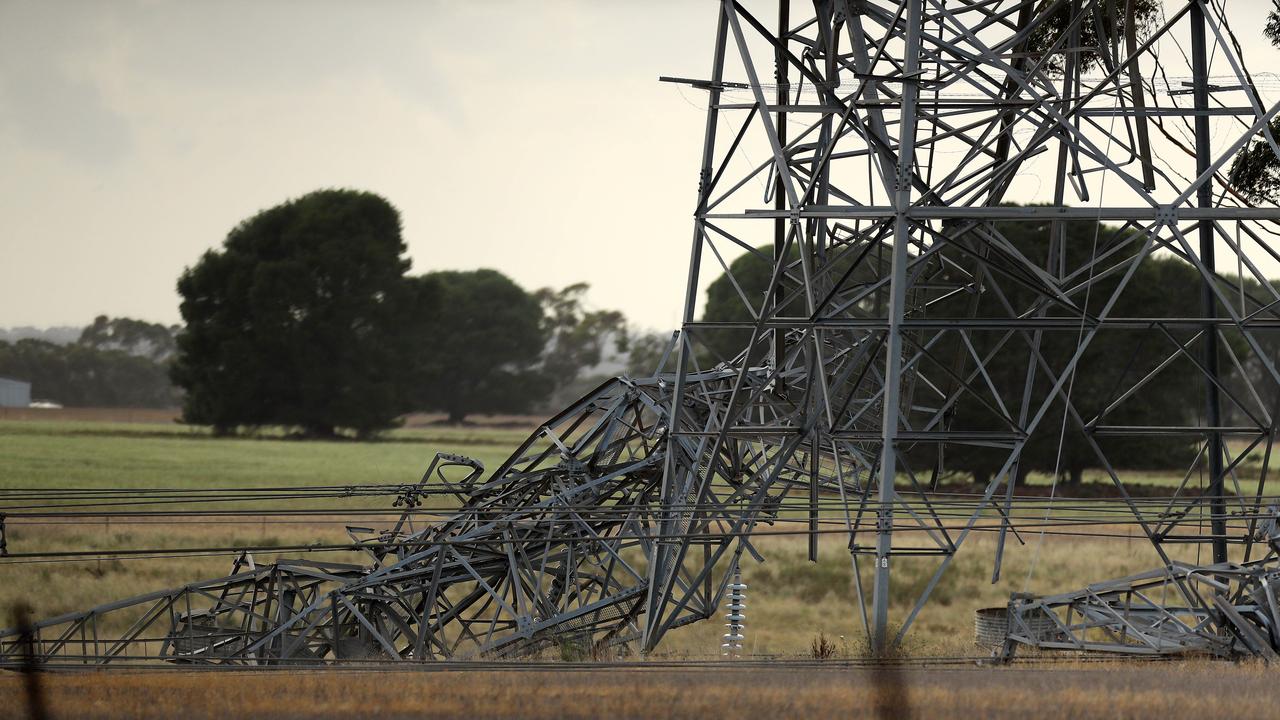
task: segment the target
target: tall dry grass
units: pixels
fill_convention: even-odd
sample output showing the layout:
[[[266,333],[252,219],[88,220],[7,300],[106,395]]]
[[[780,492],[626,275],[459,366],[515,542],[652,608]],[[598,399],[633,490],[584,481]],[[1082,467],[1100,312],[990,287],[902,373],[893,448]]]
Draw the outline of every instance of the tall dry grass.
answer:
[[[988,533],[975,533],[964,545],[909,632],[904,650],[911,655],[942,656],[973,655],[979,651],[971,642],[974,610],[1007,603],[1011,591],[1050,593],[1070,590],[1091,582],[1138,572],[1158,565],[1158,559],[1144,539],[1024,536],[1026,546],[1009,539],[1000,582],[991,584],[995,539]],[[837,536],[824,536],[817,564],[808,562],[804,537],[764,535],[754,541],[766,560],[762,565],[745,558],[742,566],[748,601],[745,652],[752,655],[807,657],[816,637],[823,633],[834,647],[834,657],[857,657],[866,651],[850,556]],[[263,517],[224,522],[126,522],[102,519],[76,522],[10,523],[10,549],[23,551],[108,550],[123,548],[284,546],[347,542],[346,524],[386,527],[394,523],[394,514],[353,517],[339,515],[285,519]],[[0,625],[8,625],[9,608],[22,601],[31,606],[36,617],[49,617],[148,592],[229,573],[232,555],[167,559],[124,559],[0,565]],[[717,656],[724,628],[720,618],[671,631],[657,651],[659,657],[693,658]],[[900,623],[937,566],[937,560],[902,558],[893,563],[891,615]],[[281,551],[257,551],[254,560],[264,564],[286,556],[362,563],[368,559],[356,553]],[[123,630],[132,621],[127,612],[104,618],[103,631]],[[864,565],[863,588],[869,593],[872,575]]]
[[[973,645],[973,620],[976,609],[1007,604],[1011,592],[1057,593],[1075,589],[1084,585],[1157,567],[1160,561],[1144,537],[1102,538],[1024,535],[1025,546],[1009,538],[999,582],[991,583],[996,541],[991,533],[976,533],[966,541],[908,632],[903,651],[916,656],[972,656],[980,651]],[[824,633],[836,646],[836,657],[856,657],[865,653],[865,633],[856,595],[852,564],[842,539],[823,540],[817,563],[807,562],[807,541],[800,537],[764,537],[756,543],[767,561],[761,564],[744,559],[742,567],[748,602],[745,653],[757,655],[808,656],[814,637]],[[900,624],[936,568],[939,560],[896,558],[891,571],[891,617]],[[700,623],[673,631],[658,650],[666,655],[695,657],[715,652],[724,629],[717,621]],[[863,589],[869,594],[872,580],[871,567],[863,562]],[[1102,527],[1095,530],[1129,533],[1125,527]]]

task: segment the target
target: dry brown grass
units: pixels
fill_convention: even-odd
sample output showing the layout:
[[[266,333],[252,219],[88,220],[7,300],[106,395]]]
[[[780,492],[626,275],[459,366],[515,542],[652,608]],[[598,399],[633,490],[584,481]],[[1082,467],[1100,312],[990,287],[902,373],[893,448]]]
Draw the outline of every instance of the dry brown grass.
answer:
[[[999,583],[991,583],[996,539],[991,533],[974,534],[967,540],[908,634],[905,651],[914,656],[972,656],[981,652],[973,645],[973,620],[976,609],[1007,604],[1011,592],[1024,591],[1048,594],[1076,589],[1086,584],[1158,567],[1160,561],[1145,539],[1135,533],[1133,538],[1111,538],[1027,535],[1023,546],[1010,538]],[[749,654],[788,657],[809,657],[813,638],[822,633],[836,645],[836,657],[857,657],[865,650],[849,555],[834,535],[822,544],[818,564],[807,562],[804,537],[762,537],[756,542],[767,562],[743,561],[743,579],[749,586],[744,651]],[[893,564],[891,612],[894,621],[902,621],[937,565],[937,560],[901,558]],[[724,628],[717,620],[681,628],[668,635],[658,651],[676,657],[699,657],[715,651]],[[863,588],[869,592],[872,581],[868,566],[863,566]],[[1101,526],[1090,531],[1128,533],[1128,528]]]
[[[1092,582],[1153,568],[1159,561],[1144,539],[1049,537],[1028,536],[1024,547],[1011,539],[1000,583],[990,583],[995,541],[991,534],[976,534],[967,541],[908,635],[907,653],[917,656],[972,656],[979,652],[972,643],[973,613],[979,608],[1006,604],[1010,591],[1061,592]],[[837,658],[858,656],[865,651],[849,556],[835,536],[824,538],[818,564],[806,561],[806,540],[793,536],[763,536],[755,542],[766,558],[764,565],[744,560],[743,573],[749,587],[745,652],[751,655],[809,657],[814,638],[825,633]],[[229,523],[171,522],[156,524],[102,520],[85,524],[10,522],[10,549],[24,551],[217,546],[280,546],[346,542],[345,524],[386,527],[394,523],[394,514],[382,516],[238,519]],[[20,601],[32,607],[36,618],[52,616],[139,594],[227,574],[233,558],[224,556],[169,559],[137,559],[0,565],[0,625],[8,625],[8,610]],[[700,658],[718,655],[723,622],[715,619],[672,631],[657,650],[660,657]],[[892,617],[901,621],[937,563],[933,561],[903,558],[894,564]],[[255,553],[255,560],[263,564],[284,556],[363,562],[355,553],[306,553],[295,551]],[[105,620],[104,630],[120,630],[110,623],[128,625],[128,614]],[[1039,560],[1028,582],[1028,571],[1039,545]],[[864,571],[864,588],[870,588],[870,575]]]
[[[793,717],[814,718],[1158,718],[1168,720],[1231,716],[1266,717],[1275,711],[1275,673],[1259,666],[1183,664],[991,668],[912,668],[886,678],[883,671],[842,668],[661,669],[629,668],[573,672],[515,671],[421,672],[417,671],[221,672],[122,672],[50,674],[41,677],[51,716],[57,718],[343,718],[623,718]],[[25,717],[21,677],[0,676],[0,695],[12,700],[0,705],[0,717]],[[1232,711],[1223,715],[1224,702]]]
[[[350,542],[344,525],[388,526],[395,523],[393,515],[345,517],[339,516],[237,518],[235,522],[129,521],[90,518],[69,522],[47,520],[12,523],[9,532],[10,549],[22,552],[48,552],[93,550],[214,547],[261,547]],[[223,576],[230,572],[234,554],[157,559],[141,558],[10,564],[0,568],[0,609],[5,610],[0,625],[9,625],[9,609],[21,602],[32,608],[36,618],[49,617],[148,592],[175,587],[198,580]],[[277,553],[266,551],[253,554],[258,563],[269,563],[280,557],[302,557],[361,563],[359,553],[306,553],[294,550]],[[127,615],[106,618],[104,630],[120,630],[130,622]]]

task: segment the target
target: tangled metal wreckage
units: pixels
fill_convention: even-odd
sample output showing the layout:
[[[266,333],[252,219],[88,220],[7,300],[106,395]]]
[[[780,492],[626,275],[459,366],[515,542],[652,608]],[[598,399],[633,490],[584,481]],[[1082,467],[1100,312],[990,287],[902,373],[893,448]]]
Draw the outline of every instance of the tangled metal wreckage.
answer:
[[[243,555],[230,575],[38,622],[32,646],[41,662],[100,663],[143,658],[230,664],[511,657],[551,648],[586,653],[649,652],[674,628],[713,617],[740,562],[762,559],[762,534],[788,532],[807,538],[812,559],[823,533],[847,541],[858,603],[853,610],[874,649],[886,650],[903,639],[966,540],[978,532],[994,538],[994,579],[999,577],[1007,537],[1016,532],[1031,443],[1068,436],[1113,481],[1116,499],[1099,504],[1150,540],[1153,571],[1050,597],[1014,596],[1007,611],[1006,656],[1019,647],[1159,655],[1188,652],[1273,657],[1280,646],[1280,554],[1274,498],[1264,495],[1280,392],[1272,345],[1280,326],[1280,293],[1257,263],[1272,262],[1280,207],[1254,205],[1228,172],[1241,151],[1280,152],[1269,126],[1280,106],[1264,104],[1218,1],[1178,0],[1159,9],[1138,0],[819,0],[803,9],[784,0],[766,16],[728,0],[707,4],[716,25],[709,76],[665,79],[706,95],[706,120],[683,323],[653,377],[608,381],[543,425],[491,475],[468,459],[440,454],[416,491],[454,494],[459,510],[426,528],[411,509],[387,532],[351,528],[364,564],[280,560],[264,566]],[[1157,501],[1131,492],[1122,457],[1135,442],[1172,441],[1195,448],[1180,488]],[[755,254],[769,270],[767,292],[759,296],[731,271],[724,292],[736,310],[714,321],[694,319],[699,288],[738,252]],[[1163,287],[1168,316],[1135,316],[1129,299],[1167,258],[1178,258],[1196,279],[1190,287]],[[977,452],[998,467],[972,495],[939,493],[937,480]],[[900,563],[929,563],[930,576],[914,600],[894,585],[894,608],[910,608],[890,625],[890,580]],[[1187,407],[1152,426],[1140,410],[1172,389]],[[1075,392],[1080,368],[1115,385],[1110,394]],[[20,633],[0,634],[0,657],[17,658]],[[1120,358],[1094,348],[1157,348]],[[1192,564],[1203,548],[1213,562]]]

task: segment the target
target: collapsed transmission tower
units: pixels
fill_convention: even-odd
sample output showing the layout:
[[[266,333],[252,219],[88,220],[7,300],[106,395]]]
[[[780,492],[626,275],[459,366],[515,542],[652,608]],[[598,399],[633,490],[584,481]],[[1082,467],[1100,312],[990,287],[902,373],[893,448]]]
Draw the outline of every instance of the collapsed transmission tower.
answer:
[[[410,512],[395,528],[367,537],[368,564],[240,561],[232,575],[48,620],[35,627],[40,660],[97,663],[127,658],[246,664],[523,655],[557,645],[596,654],[623,645],[652,651],[670,630],[715,616],[740,557],[761,555],[753,540],[798,508],[816,560],[819,536],[833,522],[847,541],[862,621],[872,648],[884,651],[904,638],[967,539],[978,529],[996,532],[995,575],[999,576],[1017,485],[1030,469],[1029,446],[1071,438],[1112,481],[1121,506],[1148,537],[1161,570],[1076,594],[1013,601],[1009,643],[1055,648],[1150,652],[1254,652],[1280,646],[1275,518],[1263,495],[1280,398],[1280,379],[1270,347],[1280,326],[1280,293],[1258,263],[1272,263],[1280,208],[1254,206],[1227,178],[1231,161],[1253,143],[1280,153],[1270,129],[1280,105],[1265,105],[1217,2],[1180,0],[1159,11],[1145,0],[819,0],[801,10],[782,0],[768,19],[728,0],[717,2],[710,74],[700,78],[663,78],[706,92],[706,120],[682,329],[653,377],[608,382],[542,426],[488,478],[468,460],[444,457],[423,479],[456,492],[461,508],[446,522],[414,529]],[[1195,448],[1183,482],[1159,507],[1133,499],[1122,466],[1134,444],[1159,440]],[[1190,285],[1158,287],[1166,314],[1130,313],[1156,266],[1174,257],[1191,270]],[[903,562],[932,563],[930,581],[891,625],[893,568]],[[978,455],[995,469],[964,502],[934,492],[938,479]],[[695,317],[698,292],[711,272],[726,273],[729,311],[718,320]],[[768,269],[767,291],[759,295],[726,259],[747,252]],[[1152,421],[1146,409],[1173,392],[1186,408]],[[1175,554],[1204,546],[1213,564],[1188,567]],[[1076,394],[1075,380],[1103,378],[1111,393]],[[0,657],[18,657],[17,630],[0,635]],[[125,627],[107,639],[98,628]]]

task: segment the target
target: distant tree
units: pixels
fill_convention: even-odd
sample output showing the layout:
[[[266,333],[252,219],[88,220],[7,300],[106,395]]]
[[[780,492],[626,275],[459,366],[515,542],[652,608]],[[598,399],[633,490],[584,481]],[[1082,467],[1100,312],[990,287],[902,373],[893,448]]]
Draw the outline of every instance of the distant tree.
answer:
[[[1228,175],[1228,182],[1253,202],[1266,201],[1276,202],[1280,197],[1280,158],[1265,137],[1259,136],[1235,157]],[[1273,45],[1280,48],[1280,9],[1271,9],[1263,33]],[[1280,117],[1269,122],[1268,129],[1273,139],[1280,140]]]
[[[131,355],[148,358],[161,363],[170,359],[176,352],[176,336],[180,329],[178,325],[170,326],[127,318],[111,318],[105,315],[98,315],[92,324],[84,328],[78,340],[79,344],[101,350],[119,350]]]
[[[539,301],[500,272],[488,269],[434,272],[415,279],[421,293],[438,296],[438,309],[416,326],[429,346],[416,355],[414,378],[416,405],[422,409],[444,411],[451,423],[462,423],[467,415],[479,413],[525,412],[548,394],[551,388],[539,366],[548,335]]]
[[[1110,54],[1109,46],[1114,43],[1122,46],[1129,10],[1132,10],[1137,35],[1143,39],[1157,21],[1161,5],[1160,0],[1098,0],[1085,4],[1084,18],[1075,23],[1079,33],[1078,42],[1071,42],[1069,34],[1074,18],[1072,2],[1058,2],[1058,7],[1032,31],[1028,40],[1028,52],[1046,55],[1043,66],[1050,71],[1059,74],[1064,72],[1066,53],[1076,53],[1081,72],[1089,71],[1106,62]],[[1034,12],[1039,13],[1049,8],[1057,0],[1043,0]]]
[[[39,328],[28,326],[23,326],[6,329],[0,329],[0,340],[11,342],[16,342],[23,339],[33,339],[42,340],[60,345],[65,345],[77,342],[83,331],[83,327],[67,326],[58,326],[43,328]]]
[[[180,277],[178,285],[186,328],[177,338],[178,352],[172,373],[173,381],[187,391],[183,415],[187,422],[210,425],[224,434],[240,426],[280,425],[299,428],[311,436],[328,436],[343,428],[365,436],[393,426],[398,416],[409,409],[404,370],[410,345],[400,326],[417,310],[417,297],[404,277],[410,262],[404,258],[399,213],[378,195],[350,190],[320,190],[261,212],[232,229],[220,250],[209,251]]]
[[[583,370],[600,364],[610,346],[615,344],[621,352],[627,349],[628,333],[625,315],[615,310],[589,310],[583,307],[583,300],[589,287],[588,283],[576,283],[559,290],[548,287],[540,289],[533,294],[543,310],[543,330],[548,339],[543,355],[542,368],[549,382],[556,388],[575,381]]]
[[[632,377],[648,377],[655,373],[663,356],[671,342],[672,332],[645,332],[630,338],[625,373]],[[675,360],[677,352],[672,351],[662,372],[672,372],[676,371]]]
[[[0,375],[30,382],[34,397],[43,400],[51,400],[70,407],[172,407],[179,403],[178,393],[169,381],[166,369],[149,358],[134,356],[119,350],[103,350],[79,344],[63,345],[37,339],[25,339],[12,343],[0,341]]]

